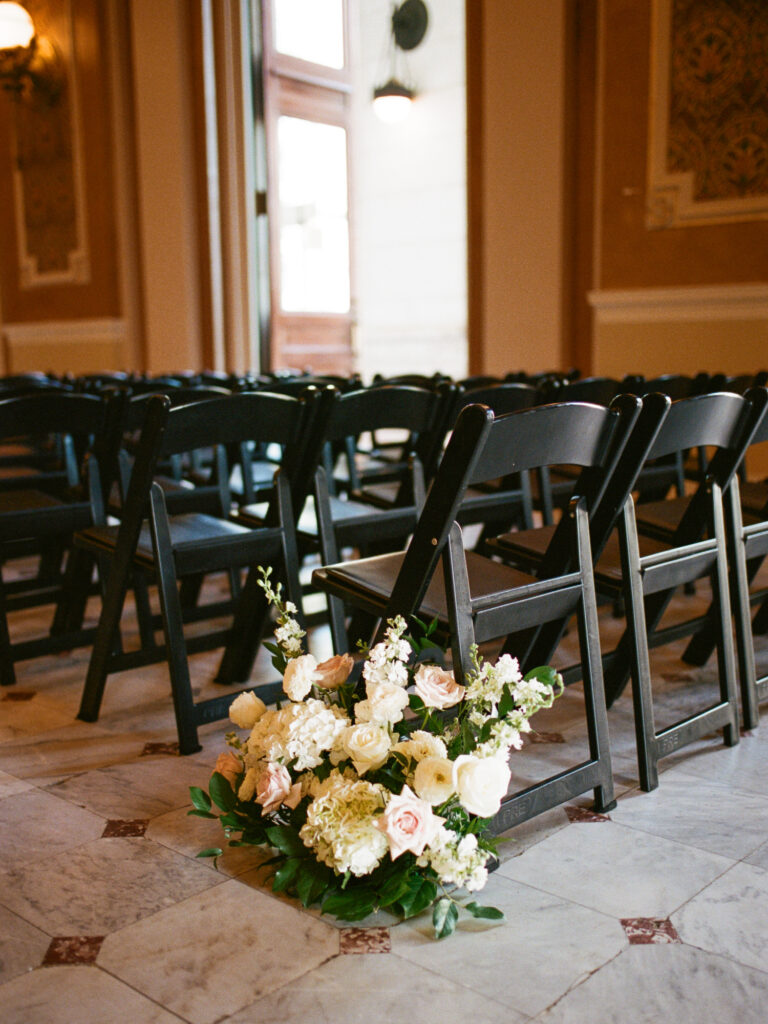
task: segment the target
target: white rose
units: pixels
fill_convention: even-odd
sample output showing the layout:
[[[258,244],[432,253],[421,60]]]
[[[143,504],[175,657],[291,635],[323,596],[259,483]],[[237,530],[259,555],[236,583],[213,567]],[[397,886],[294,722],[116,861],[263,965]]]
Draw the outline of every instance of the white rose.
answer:
[[[372,723],[361,723],[347,728],[341,733],[332,753],[332,760],[337,763],[347,757],[351,759],[357,774],[362,775],[369,770],[374,770],[384,764],[389,754],[391,746],[390,734],[386,728]]]
[[[229,718],[237,727],[245,729],[251,729],[266,710],[266,704],[251,691],[239,694],[233,701],[229,709]]]
[[[313,655],[306,654],[290,660],[286,668],[283,681],[283,690],[290,699],[297,702],[303,700],[311,690],[314,674],[317,668],[317,662]]]
[[[379,725],[393,724],[402,720],[404,710],[408,705],[409,698],[406,690],[396,684],[388,683],[369,683],[366,687],[367,699],[358,703],[355,708],[355,717],[357,722],[369,722]]]
[[[469,812],[484,818],[492,817],[498,810],[509,785],[511,774],[508,764],[496,757],[479,758],[471,755],[461,755],[455,760],[453,768],[453,785],[461,803]]]
[[[395,751],[400,752],[416,761],[420,761],[427,757],[443,758],[447,757],[447,749],[443,740],[439,737],[424,730],[415,730],[407,740],[402,740],[394,746]]]
[[[419,762],[414,773],[414,788],[419,797],[425,800],[434,806],[444,803],[454,793],[453,780],[453,762],[447,758],[427,757]]]

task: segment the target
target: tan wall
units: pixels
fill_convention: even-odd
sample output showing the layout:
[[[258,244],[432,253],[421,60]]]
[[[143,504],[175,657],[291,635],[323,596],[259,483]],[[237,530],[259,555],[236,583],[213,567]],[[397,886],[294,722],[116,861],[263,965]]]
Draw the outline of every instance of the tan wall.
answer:
[[[502,372],[515,369],[538,370],[559,366],[562,358],[562,302],[565,4],[562,0],[517,0],[513,3],[482,0],[467,4],[469,40],[468,101],[481,104],[470,113],[477,127],[470,126],[470,146],[479,147],[469,154],[470,259],[479,260],[480,266],[470,270],[470,354],[472,372]]]
[[[601,156],[597,200],[597,245],[592,303],[595,311],[593,338],[593,372],[606,374],[717,371],[735,374],[763,368],[768,360],[768,221],[759,219],[655,229],[647,227],[648,183],[649,95],[651,90],[652,4],[635,0],[607,0],[601,6],[599,45],[602,68],[598,131]]]
[[[55,75],[61,90],[54,106],[35,98],[15,105],[6,92],[0,93],[0,277],[0,332],[4,334],[3,357],[9,370],[19,369],[32,356],[33,348],[14,354],[15,327],[25,327],[28,339],[32,324],[40,324],[40,338],[33,358],[41,360],[35,368],[69,369],[66,347],[54,340],[48,323],[77,321],[83,325],[120,315],[118,255],[116,232],[110,79],[104,5],[95,0],[31,0],[27,5],[39,31],[51,40],[59,54]],[[112,343],[101,346],[91,330],[92,357],[109,366],[115,358]],[[17,154],[21,174],[14,175]]]

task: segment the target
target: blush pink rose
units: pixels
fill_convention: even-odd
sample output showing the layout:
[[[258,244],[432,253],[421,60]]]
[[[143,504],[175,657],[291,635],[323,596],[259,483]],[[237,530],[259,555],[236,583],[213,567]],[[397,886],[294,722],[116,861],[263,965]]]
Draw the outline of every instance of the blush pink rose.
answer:
[[[336,655],[317,665],[313,675],[313,681],[322,688],[330,690],[336,689],[347,680],[354,666],[354,660],[351,655],[346,654]]]
[[[290,797],[293,787],[289,772],[284,766],[269,762],[260,772],[256,786],[255,801],[262,805],[263,813],[268,813],[276,809]]]
[[[429,803],[417,797],[406,784],[399,796],[391,797],[384,812],[375,822],[377,828],[386,835],[392,861],[408,850],[418,856],[422,854],[425,847],[433,841],[445,819],[434,814]]]
[[[415,675],[414,680],[416,693],[427,707],[442,710],[456,705],[464,698],[465,688],[456,682],[453,673],[434,665],[421,665]]]

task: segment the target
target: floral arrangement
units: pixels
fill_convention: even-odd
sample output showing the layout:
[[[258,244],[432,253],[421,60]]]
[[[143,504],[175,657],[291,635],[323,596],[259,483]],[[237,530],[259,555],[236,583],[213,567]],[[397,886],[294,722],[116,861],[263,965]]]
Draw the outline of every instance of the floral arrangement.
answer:
[[[230,707],[230,720],[249,735],[227,734],[228,751],[220,755],[207,792],[192,786],[193,815],[220,819],[230,846],[253,845],[272,847],[273,889],[297,896],[306,907],[318,902],[323,912],[345,920],[359,920],[382,907],[405,919],[432,907],[436,938],[452,934],[462,907],[476,918],[501,919],[501,911],[472,901],[461,905],[454,894],[462,888],[471,893],[483,888],[496,851],[489,827],[512,777],[507,762],[511,749],[519,749],[533,713],[550,706],[562,690],[562,678],[549,666],[521,675],[516,659],[503,654],[493,666],[473,652],[473,670],[462,687],[451,672],[425,660],[437,650],[431,638],[436,626],[418,622],[420,639],[406,635],[406,622],[400,617],[389,621],[384,640],[366,651],[359,679],[353,679],[354,658],[340,654],[320,664],[302,649],[303,632],[294,616],[296,609],[270,581],[270,570],[262,570],[261,585],[279,614],[274,644],[266,644],[282,677],[287,701],[270,710],[253,691],[239,694]],[[220,856],[219,848],[201,851],[200,856]]]

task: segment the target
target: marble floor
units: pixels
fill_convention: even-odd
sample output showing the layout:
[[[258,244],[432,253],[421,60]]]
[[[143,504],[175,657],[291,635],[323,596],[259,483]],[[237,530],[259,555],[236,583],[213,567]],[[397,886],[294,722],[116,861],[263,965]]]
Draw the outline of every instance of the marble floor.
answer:
[[[200,754],[178,757],[164,668],[157,665],[110,678],[99,723],[75,720],[89,652],[82,650],[19,664],[17,685],[0,692],[0,1020],[5,1024],[214,1024],[356,1024],[376,1019],[392,1023],[444,1024],[470,1019],[482,1024],[534,1021],[550,1024],[639,1024],[643,1022],[763,1024],[768,1018],[768,726],[747,735],[732,749],[710,736],[663,762],[660,788],[650,795],[638,791],[630,701],[624,696],[609,713],[618,805],[609,815],[594,815],[586,797],[515,828],[504,837],[501,866],[490,878],[481,900],[505,910],[504,922],[462,921],[451,939],[435,943],[425,917],[401,925],[383,915],[354,927],[334,923],[271,893],[254,851],[230,850],[216,864],[195,858],[199,849],[221,842],[217,823],[189,816],[189,784],[205,786],[228,724],[205,726]],[[585,743],[578,686],[536,723],[536,739],[514,758],[517,781],[575,762]],[[680,646],[653,657],[661,718],[706,700],[715,668],[693,669],[679,661]],[[192,657],[193,679],[201,694],[212,692],[217,653]],[[33,634],[45,620],[39,612],[19,612],[13,618],[14,636]],[[600,624],[607,639],[619,625],[605,609]],[[311,639],[316,654],[327,654],[327,637],[320,631]],[[259,659],[255,676],[272,678],[269,662]]]

